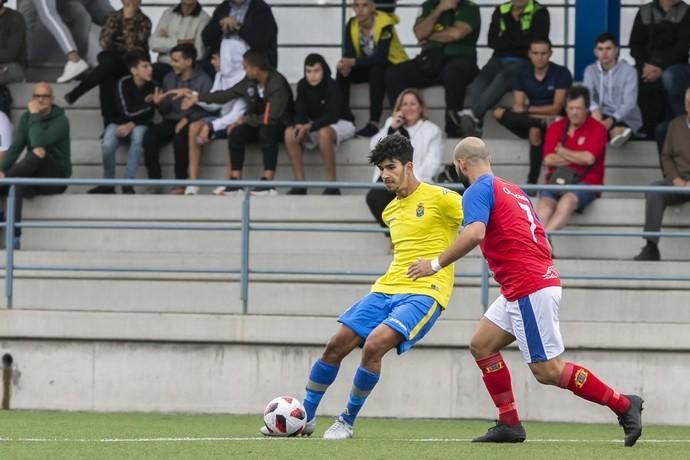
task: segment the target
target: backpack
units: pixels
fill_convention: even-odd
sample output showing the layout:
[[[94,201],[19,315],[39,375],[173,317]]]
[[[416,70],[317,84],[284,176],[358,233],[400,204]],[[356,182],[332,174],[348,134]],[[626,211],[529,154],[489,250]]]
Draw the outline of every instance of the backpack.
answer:
[[[0,84],[0,111],[4,112],[10,118],[10,110],[12,106],[13,99],[11,94],[7,86]]]

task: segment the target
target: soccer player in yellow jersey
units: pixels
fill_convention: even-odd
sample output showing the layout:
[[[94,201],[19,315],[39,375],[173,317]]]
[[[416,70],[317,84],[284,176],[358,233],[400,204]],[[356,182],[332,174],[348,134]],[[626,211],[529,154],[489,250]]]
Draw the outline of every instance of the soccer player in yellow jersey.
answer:
[[[418,260],[432,258],[445,249],[456,237],[462,217],[461,198],[458,193],[441,187],[419,182],[413,171],[413,148],[409,140],[401,135],[395,134],[383,139],[371,153],[369,161],[380,169],[384,187],[397,195],[382,213],[389,230],[394,247],[394,257],[386,273],[375,282],[370,293],[355,303],[339,317],[340,327],[327,344],[320,359],[313,365],[307,383],[304,404],[306,410],[307,424],[302,434],[310,435],[314,430],[316,409],[328,386],[335,380],[341,361],[358,346],[363,346],[361,363],[356,372],[346,408],[324,435],[324,439],[346,439],[352,437],[355,418],[379,379],[382,357],[393,348],[400,354],[410,349],[429,332],[449,301],[453,287],[454,269],[452,264],[440,270],[432,276],[415,281],[407,276],[407,267]],[[272,434],[265,426],[260,431],[267,436]]]

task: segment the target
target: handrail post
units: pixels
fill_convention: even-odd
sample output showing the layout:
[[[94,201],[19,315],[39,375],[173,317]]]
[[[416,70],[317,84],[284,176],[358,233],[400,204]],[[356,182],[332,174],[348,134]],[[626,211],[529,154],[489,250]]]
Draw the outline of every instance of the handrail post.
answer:
[[[16,198],[16,186],[11,184],[6,202],[6,215],[5,238],[5,251],[6,255],[5,270],[5,282],[6,308],[12,309],[13,289],[13,269],[14,235],[14,223],[15,215],[14,211]]]
[[[249,238],[250,202],[250,191],[245,189],[242,205],[241,245],[241,256],[240,279],[241,298],[243,311],[243,314],[248,314],[248,308],[249,256]]]
[[[345,36],[346,30],[347,8],[347,0],[341,0],[341,56],[345,56]]]
[[[488,307],[489,299],[489,269],[485,259],[482,256],[481,263],[481,301],[484,311],[486,311]]]

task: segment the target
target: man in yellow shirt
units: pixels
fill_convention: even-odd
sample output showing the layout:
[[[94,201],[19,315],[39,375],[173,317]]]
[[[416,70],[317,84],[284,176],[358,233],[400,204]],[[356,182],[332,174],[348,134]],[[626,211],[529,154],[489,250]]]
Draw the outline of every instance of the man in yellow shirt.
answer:
[[[327,344],[321,357],[312,367],[306,387],[305,406],[307,422],[302,434],[310,435],[314,431],[316,409],[327,388],[335,380],[341,361],[358,346],[363,347],[361,364],[357,370],[346,408],[324,435],[324,439],[346,439],[352,437],[355,418],[379,379],[382,358],[390,349],[397,348],[398,355],[408,350],[428,333],[449,301],[453,289],[454,267],[449,265],[428,278],[413,280],[407,276],[407,267],[419,259],[431,259],[444,250],[456,237],[462,217],[461,197],[458,193],[441,187],[422,183],[415,177],[412,163],[413,148],[408,138],[395,134],[385,138],[371,151],[370,163],[379,167],[385,188],[397,195],[384,210],[383,217],[389,229],[394,248],[394,257],[386,273],[375,282],[370,293],[355,303],[339,317],[340,328]],[[261,432],[267,436],[272,434],[267,427],[262,427]]]

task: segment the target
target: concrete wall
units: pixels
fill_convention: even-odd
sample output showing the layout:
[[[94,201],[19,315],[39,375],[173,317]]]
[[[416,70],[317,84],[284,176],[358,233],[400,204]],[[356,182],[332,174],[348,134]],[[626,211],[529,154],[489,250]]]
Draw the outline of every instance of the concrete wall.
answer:
[[[257,414],[257,429],[260,424],[259,415],[267,401],[279,394],[289,394],[302,398],[305,379],[321,348],[316,346],[241,344],[196,344],[5,340],[0,343],[0,353],[11,353],[14,359],[11,408],[18,409],[187,412]],[[402,356],[389,355],[385,359],[382,378],[363,411],[364,416],[408,417],[495,418],[493,405],[483,386],[479,372],[466,348],[420,347]],[[567,359],[583,364],[621,392],[636,392],[647,400],[644,415],[645,422],[652,424],[690,424],[690,385],[677,385],[673,399],[669,397],[669,382],[684,382],[687,376],[688,356],[673,353],[580,351],[565,352]],[[567,391],[540,385],[533,379],[515,351],[504,353],[511,371],[518,406],[523,418],[530,420],[616,423],[610,410],[576,398]],[[339,377],[324,399],[320,414],[335,415],[343,408],[359,356],[357,351],[344,362]]]

